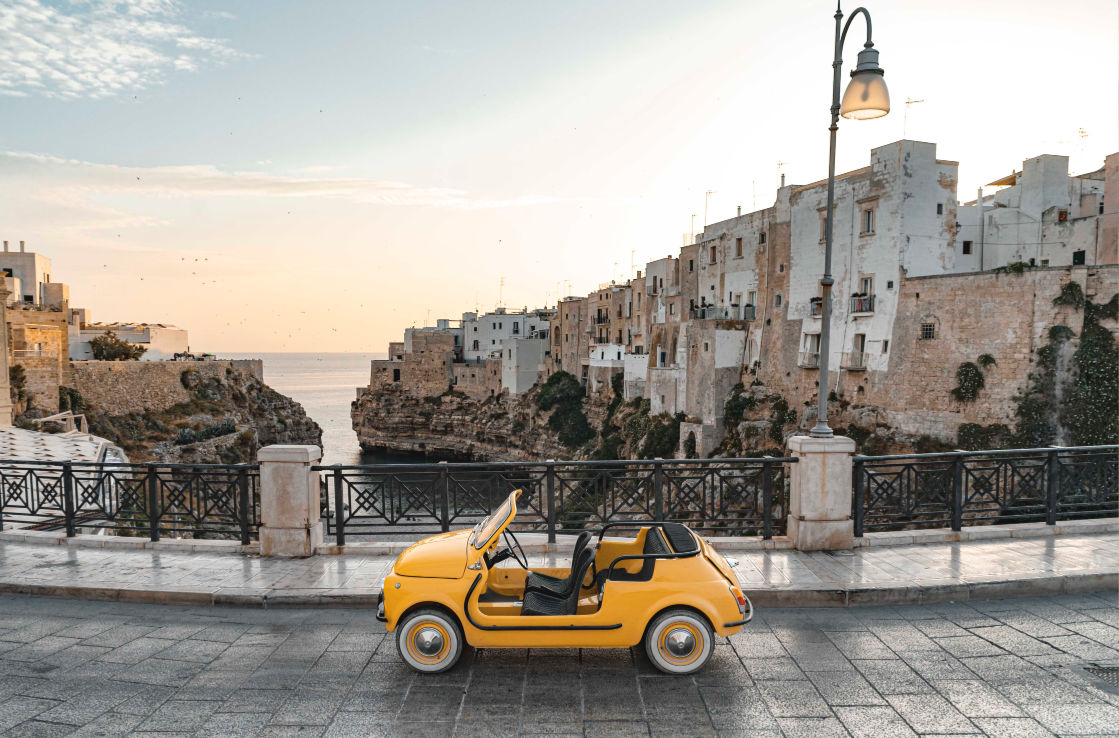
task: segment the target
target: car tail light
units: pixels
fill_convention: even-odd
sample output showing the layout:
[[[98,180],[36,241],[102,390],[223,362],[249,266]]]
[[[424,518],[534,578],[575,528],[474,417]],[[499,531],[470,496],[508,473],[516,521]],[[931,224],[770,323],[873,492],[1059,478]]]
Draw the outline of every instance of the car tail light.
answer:
[[[736,600],[741,613],[745,614],[747,601],[743,593],[738,587],[730,586],[729,589]]]

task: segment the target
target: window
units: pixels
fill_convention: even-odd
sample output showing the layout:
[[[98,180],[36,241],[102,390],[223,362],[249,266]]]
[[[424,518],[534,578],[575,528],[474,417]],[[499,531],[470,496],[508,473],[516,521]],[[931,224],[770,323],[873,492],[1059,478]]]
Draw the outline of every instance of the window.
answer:
[[[766,234],[764,231],[759,233],[759,237],[758,242],[759,245],[765,245],[766,243]]]
[[[621,352],[619,351],[615,353],[617,354],[617,360],[621,360]]]
[[[889,340],[883,340],[882,343],[882,351],[880,351],[884,354],[888,353],[889,345]]]
[[[477,332],[477,325],[474,325],[472,329],[474,331],[472,332]]]
[[[709,350],[709,344],[708,342],[704,342],[704,352],[708,352]]]
[[[869,234],[873,234],[875,230],[875,208],[871,207],[862,209],[861,218],[861,234],[867,235]]]
[[[688,268],[689,272],[695,271],[694,270],[694,260],[689,260],[688,264]]]
[[[1058,209],[1058,222],[1067,222],[1069,214],[1069,211],[1066,209]]]
[[[1041,266],[1046,267],[1044,266],[1049,266],[1051,260],[1047,259],[1042,259],[1041,262]]]
[[[475,339],[472,344],[472,349],[474,350],[478,350],[479,348],[479,340]]]
[[[892,280],[888,280],[890,281],[887,281],[887,289],[891,291],[894,287],[894,283]]]
[[[757,295],[756,291],[749,291],[747,294],[747,303],[745,304],[752,305],[756,305],[756,299]]]
[[[675,304],[670,302],[669,307],[669,314],[674,316],[675,312]]]
[[[819,214],[819,240],[822,244],[825,240],[826,236],[826,222],[825,211],[821,210]]]
[[[774,300],[775,307],[781,307],[783,302],[782,294],[778,292],[775,296],[775,302]]]
[[[520,332],[520,324],[518,323],[514,323],[513,325],[513,329],[512,331],[513,335],[518,335]]]
[[[862,277],[860,280],[860,292],[867,295],[873,294],[873,277]]]
[[[943,205],[942,203],[938,203],[936,206],[936,214],[939,215],[943,215],[944,210]]]
[[[710,263],[717,263],[717,251],[716,246],[710,246]]]
[[[393,368],[393,382],[399,382],[401,377],[400,368]]]
[[[970,240],[964,240],[962,244],[962,254],[967,255],[972,255],[973,242]]]
[[[1072,262],[1073,265],[1085,265],[1086,261],[1086,251],[1083,250],[1073,251]]]
[[[736,241],[736,257],[742,257],[742,238],[737,236]]]
[[[920,329],[921,331],[920,338],[924,340],[930,340],[935,339],[935,324],[930,322],[926,323],[922,323]]]
[[[779,273],[783,273],[784,271],[784,264],[782,263],[783,264],[779,264]]]

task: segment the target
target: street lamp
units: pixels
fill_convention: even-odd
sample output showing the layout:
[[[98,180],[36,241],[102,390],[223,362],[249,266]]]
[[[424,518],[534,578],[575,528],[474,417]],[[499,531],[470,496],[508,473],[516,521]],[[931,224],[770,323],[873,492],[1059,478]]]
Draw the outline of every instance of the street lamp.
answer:
[[[871,19],[868,11],[862,7],[857,8],[844,25],[842,9],[837,5],[835,16],[835,35],[830,135],[829,168],[825,225],[825,251],[824,272],[820,283],[822,287],[822,321],[819,351],[818,421],[810,432],[811,437],[828,438],[833,436],[827,417],[830,347],[831,288],[834,283],[831,273],[834,208],[836,141],[839,117],[854,119],[871,119],[886,115],[890,109],[889,94],[884,81],[884,72],[878,64],[878,51],[873,48]],[[858,53],[858,61],[841,101],[840,90],[843,45],[852,21],[860,14],[864,16],[867,33],[864,48]]]

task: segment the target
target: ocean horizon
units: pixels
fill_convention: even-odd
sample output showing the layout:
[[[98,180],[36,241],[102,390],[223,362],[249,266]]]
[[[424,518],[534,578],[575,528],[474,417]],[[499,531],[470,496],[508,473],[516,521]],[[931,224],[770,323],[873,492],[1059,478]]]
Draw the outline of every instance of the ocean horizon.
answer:
[[[388,463],[415,460],[405,456],[362,454],[356,434],[352,428],[350,413],[351,402],[356,398],[357,388],[369,385],[370,361],[387,357],[383,353],[223,352],[215,355],[224,359],[259,359],[263,361],[264,381],[275,390],[292,398],[303,406],[309,416],[319,424],[323,432],[323,464]]]

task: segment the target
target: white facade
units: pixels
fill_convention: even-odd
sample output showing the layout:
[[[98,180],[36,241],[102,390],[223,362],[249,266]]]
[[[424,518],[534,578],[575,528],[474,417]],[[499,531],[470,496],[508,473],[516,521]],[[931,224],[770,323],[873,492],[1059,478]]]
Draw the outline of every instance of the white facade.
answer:
[[[549,342],[547,338],[513,338],[504,340],[501,359],[501,389],[511,394],[520,394],[532,388],[538,381],[544,368],[545,359],[549,354]]]
[[[94,359],[89,341],[111,331],[120,339],[130,343],[144,346],[148,350],[142,355],[141,360],[150,361],[170,360],[178,353],[185,353],[189,352],[188,330],[160,324],[114,325],[91,324],[79,330],[77,334],[71,333],[70,360],[81,360]]]
[[[954,258],[952,238],[956,217],[955,187],[957,163],[935,159],[935,144],[904,140],[872,150],[870,167],[841,176],[836,180],[832,260],[831,342],[828,359],[830,368],[886,370],[889,358],[888,344],[897,307],[897,289],[903,268],[910,277],[951,272]],[[818,365],[822,310],[814,306],[814,299],[821,296],[819,281],[824,261],[823,226],[826,203],[826,182],[794,189],[792,203],[789,293],[785,298],[788,318],[801,320],[800,364],[810,368]],[[839,382],[839,371],[832,375]]]
[[[1023,161],[1022,171],[996,181],[991,186],[1003,187],[992,195],[960,207],[959,220],[960,226],[954,244],[957,272],[987,270],[1018,262],[1039,266],[1093,265],[1100,263],[1101,252],[1106,252],[1100,220],[1104,214],[1105,175],[1104,169],[1080,176],[1069,176],[1067,156],[1043,155]]]
[[[0,273],[18,279],[21,286],[21,291],[18,301],[30,304],[39,305],[44,303],[43,285],[51,282],[51,259],[38,253],[24,251],[24,242],[20,241],[20,251],[16,252],[9,251],[9,241],[3,241],[4,250],[0,255]],[[16,301],[14,295],[11,300]]]
[[[512,339],[533,338],[547,338],[550,324],[551,312],[546,310],[525,311],[510,313],[499,307],[496,311],[479,316],[473,313],[464,313],[462,320],[462,353],[464,361],[483,361],[489,358],[501,358],[505,342]]]

